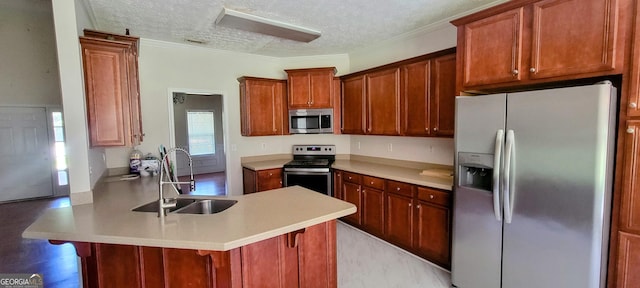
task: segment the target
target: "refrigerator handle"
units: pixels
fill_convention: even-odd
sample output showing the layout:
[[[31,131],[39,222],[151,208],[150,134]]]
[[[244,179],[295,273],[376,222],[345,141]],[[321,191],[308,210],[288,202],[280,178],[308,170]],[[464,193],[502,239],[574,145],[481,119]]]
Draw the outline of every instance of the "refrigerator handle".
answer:
[[[514,130],[508,130],[506,137],[505,160],[503,173],[504,173],[503,179],[504,179],[504,217],[507,224],[511,223],[512,219],[513,207],[513,182],[510,178],[512,167],[514,163],[513,158],[515,148],[514,143]]]
[[[499,180],[500,172],[500,165],[502,150],[504,139],[504,129],[499,129],[496,134],[494,153],[493,178],[493,200],[494,212],[497,222],[502,220],[501,212],[500,197],[500,184]]]

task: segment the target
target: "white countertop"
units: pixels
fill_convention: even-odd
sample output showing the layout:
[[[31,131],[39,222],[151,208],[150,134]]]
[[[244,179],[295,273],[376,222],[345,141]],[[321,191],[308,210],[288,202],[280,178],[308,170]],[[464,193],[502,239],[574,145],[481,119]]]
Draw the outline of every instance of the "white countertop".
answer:
[[[422,170],[418,169],[387,165],[361,161],[349,160],[337,160],[333,163],[332,168],[340,170],[358,173],[381,178],[418,185],[430,187],[450,191],[452,191],[453,183],[453,178],[432,177],[421,175]]]
[[[272,160],[254,161],[242,163],[242,166],[251,170],[256,171],[270,169],[283,168],[284,165],[292,160],[289,158],[287,159],[276,159]]]
[[[94,191],[94,203],[61,208],[49,209],[23,232],[23,237],[29,238],[104,243],[159,247],[225,251],[355,213],[356,209],[355,205],[297,186],[240,196],[225,198],[239,200],[235,205],[220,213],[208,215],[174,214],[169,212],[163,224],[156,213],[130,211],[133,208],[158,199],[157,177],[143,177],[137,180],[99,183]],[[167,185],[165,192],[171,198],[176,195]],[[191,197],[216,199],[221,197],[181,196],[186,198]]]

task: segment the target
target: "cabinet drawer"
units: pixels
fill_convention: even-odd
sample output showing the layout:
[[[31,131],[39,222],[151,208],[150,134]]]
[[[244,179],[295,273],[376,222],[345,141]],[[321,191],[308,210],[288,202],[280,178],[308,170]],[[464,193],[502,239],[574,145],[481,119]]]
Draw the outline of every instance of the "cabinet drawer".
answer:
[[[259,191],[263,191],[275,189],[282,187],[282,169],[270,169],[268,170],[263,170],[257,171],[257,182],[258,180],[257,189]]]
[[[368,176],[362,176],[362,185],[368,187],[380,190],[384,190],[384,184],[385,180],[384,179]]]
[[[440,191],[423,187],[418,187],[417,191],[417,195],[418,199],[432,203],[445,206],[450,206],[450,193],[448,192]]]
[[[361,183],[361,175],[355,173],[347,172],[343,172],[343,181],[359,184]]]
[[[413,188],[412,190],[413,185],[411,184],[400,182],[390,180],[386,180],[386,190],[387,192],[396,194],[408,197],[413,197]]]

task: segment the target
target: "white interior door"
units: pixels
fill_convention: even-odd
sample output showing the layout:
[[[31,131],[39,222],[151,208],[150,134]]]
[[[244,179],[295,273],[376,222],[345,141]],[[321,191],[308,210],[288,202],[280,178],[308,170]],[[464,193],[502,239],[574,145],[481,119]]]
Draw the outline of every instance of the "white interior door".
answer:
[[[39,197],[49,196],[53,195],[50,153],[47,127],[46,112],[44,108],[14,107],[0,107],[0,202]]]

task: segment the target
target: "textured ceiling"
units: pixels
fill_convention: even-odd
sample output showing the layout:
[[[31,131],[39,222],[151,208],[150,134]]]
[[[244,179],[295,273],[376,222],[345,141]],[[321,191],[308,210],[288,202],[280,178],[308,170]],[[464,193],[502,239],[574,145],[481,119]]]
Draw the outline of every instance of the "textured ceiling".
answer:
[[[120,0],[83,0],[86,7],[98,30],[123,34],[127,27],[132,35],[158,40],[181,43],[189,43],[186,39],[201,41],[207,44],[197,44],[217,49],[280,57],[347,53],[356,49],[408,33],[429,25],[491,3],[505,1],[486,0],[297,0]],[[217,26],[215,22],[223,7],[276,20],[290,23],[321,31],[321,37],[308,43],[299,42]]]

